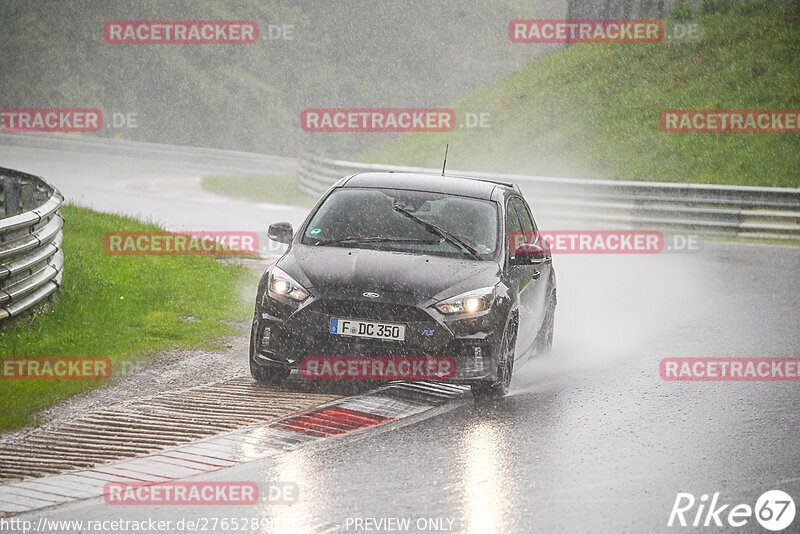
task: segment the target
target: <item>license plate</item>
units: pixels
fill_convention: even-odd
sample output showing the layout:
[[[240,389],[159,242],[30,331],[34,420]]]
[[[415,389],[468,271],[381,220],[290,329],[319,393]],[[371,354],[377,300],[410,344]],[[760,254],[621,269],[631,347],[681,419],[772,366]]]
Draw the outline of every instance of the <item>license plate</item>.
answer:
[[[331,318],[330,323],[330,333],[335,334],[370,338],[403,341],[405,337],[405,325],[356,320],[337,318]]]

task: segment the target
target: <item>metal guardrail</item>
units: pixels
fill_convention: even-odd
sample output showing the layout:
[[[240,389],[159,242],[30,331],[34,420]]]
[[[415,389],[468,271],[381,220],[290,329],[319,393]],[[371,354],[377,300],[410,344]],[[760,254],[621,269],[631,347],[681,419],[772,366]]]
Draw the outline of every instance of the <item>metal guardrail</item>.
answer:
[[[44,301],[60,286],[64,261],[62,248],[63,238],[62,228],[63,218],[59,209],[65,199],[60,192],[38,177],[10,169],[0,168],[0,184],[2,188],[2,202],[0,206],[0,275],[0,321],[19,314]]]
[[[580,227],[664,229],[681,232],[793,241],[800,240],[800,189],[786,188],[601,180],[545,177],[498,173],[447,171],[452,176],[512,182],[518,185],[539,216]],[[408,172],[441,174],[441,169],[360,163],[328,159],[316,154],[304,154],[300,160],[299,188],[306,193],[318,196],[339,179],[349,174],[363,172]]]

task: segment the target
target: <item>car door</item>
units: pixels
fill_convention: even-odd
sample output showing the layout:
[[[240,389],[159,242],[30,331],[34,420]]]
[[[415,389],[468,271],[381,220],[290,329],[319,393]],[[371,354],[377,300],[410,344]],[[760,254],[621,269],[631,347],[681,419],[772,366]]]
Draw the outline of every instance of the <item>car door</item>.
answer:
[[[532,346],[544,319],[546,303],[546,286],[549,275],[550,263],[543,263],[536,265],[521,265],[516,267],[524,273],[520,276],[521,283],[519,292],[520,300],[520,334],[523,334],[523,317],[524,319],[524,335],[520,335],[523,344],[519,344],[520,352],[524,355]],[[522,242],[530,244],[538,244],[538,233],[527,205],[523,199],[518,197],[512,197],[509,202],[517,217],[522,231]],[[516,239],[518,244],[520,239]]]

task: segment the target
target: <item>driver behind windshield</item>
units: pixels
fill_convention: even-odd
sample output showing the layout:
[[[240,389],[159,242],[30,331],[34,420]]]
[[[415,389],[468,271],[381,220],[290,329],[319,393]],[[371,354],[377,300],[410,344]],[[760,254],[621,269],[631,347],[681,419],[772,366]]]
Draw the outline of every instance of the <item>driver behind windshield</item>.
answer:
[[[382,249],[413,251],[454,255],[464,255],[433,228],[427,228],[423,223],[431,224],[468,245],[485,260],[494,253],[497,236],[497,220],[496,209],[491,202],[427,192],[355,189],[341,189],[330,195],[313,218],[305,233],[304,243],[315,244],[353,245],[370,243]]]

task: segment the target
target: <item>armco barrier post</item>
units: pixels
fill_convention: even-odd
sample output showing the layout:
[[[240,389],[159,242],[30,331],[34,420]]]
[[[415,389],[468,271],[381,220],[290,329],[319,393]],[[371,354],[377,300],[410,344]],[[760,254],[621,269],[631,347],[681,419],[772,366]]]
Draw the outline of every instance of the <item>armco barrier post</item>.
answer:
[[[19,214],[21,211],[21,193],[19,180],[12,178],[4,179],[3,180],[3,193],[4,203],[3,216],[7,217]]]

